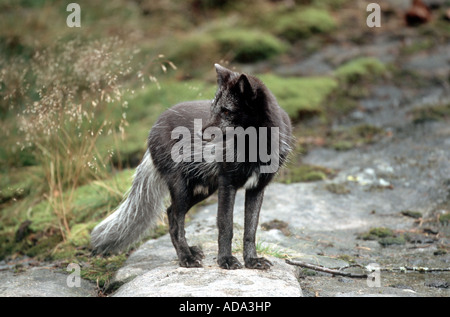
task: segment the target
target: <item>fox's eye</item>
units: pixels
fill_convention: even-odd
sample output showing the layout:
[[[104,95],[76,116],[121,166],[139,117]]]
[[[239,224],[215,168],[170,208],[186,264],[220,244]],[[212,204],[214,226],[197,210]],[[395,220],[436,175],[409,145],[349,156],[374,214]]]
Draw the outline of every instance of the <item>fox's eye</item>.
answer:
[[[231,114],[231,111],[225,108],[222,108],[222,113],[226,116],[227,116]]]

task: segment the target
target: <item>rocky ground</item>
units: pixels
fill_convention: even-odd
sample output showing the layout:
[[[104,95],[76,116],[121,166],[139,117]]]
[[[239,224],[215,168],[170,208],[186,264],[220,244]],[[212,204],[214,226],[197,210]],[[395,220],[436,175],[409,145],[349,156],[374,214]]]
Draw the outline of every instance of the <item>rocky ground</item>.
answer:
[[[310,183],[281,184],[275,183],[268,187],[261,213],[258,236],[258,250],[275,264],[269,271],[240,270],[228,271],[219,269],[215,261],[217,250],[216,203],[199,209],[187,225],[187,237],[190,244],[201,246],[206,256],[203,269],[179,269],[174,249],[168,235],[146,242],[130,255],[124,266],[118,271],[108,290],[109,296],[317,296],[449,296],[450,272],[419,272],[427,269],[450,269],[449,239],[450,235],[448,215],[450,211],[450,126],[448,117],[436,118],[415,115],[419,110],[450,103],[450,44],[442,43],[401,56],[400,52],[408,36],[382,34],[363,45],[338,43],[330,44],[309,57],[274,69],[275,73],[287,75],[318,75],[327,73],[349,56],[374,56],[387,63],[394,63],[401,69],[419,74],[421,85],[410,85],[415,80],[374,85],[359,103],[357,109],[335,123],[336,130],[363,123],[376,126],[384,131],[378,142],[342,151],[321,147],[310,150],[303,159],[304,163],[318,165],[334,170],[336,175],[331,179]],[[16,270],[16,263],[0,262],[0,296],[95,296],[99,294],[96,285],[82,280],[80,286],[70,287],[72,276],[51,264],[35,265],[30,259],[21,259],[23,270]],[[375,284],[371,280],[337,276],[286,264],[286,258],[346,272],[361,273],[368,264],[377,264],[382,269]],[[244,194],[240,191],[236,198],[234,247],[237,256],[241,258],[242,246]]]
[[[259,250],[273,261],[274,267],[269,271],[256,271],[248,270],[226,271],[219,269],[215,263],[217,230],[215,226],[216,204],[206,206],[197,212],[187,227],[187,236],[191,244],[200,245],[206,253],[203,269],[186,269],[178,267],[175,253],[168,235],[145,243],[129,257],[123,268],[116,273],[114,287],[119,287],[111,296],[365,296],[449,296],[450,273],[380,272],[380,287],[369,287],[366,279],[356,279],[301,269],[287,264],[280,257],[286,256],[313,264],[338,269],[354,264],[365,266],[375,262],[383,268],[417,267],[434,268],[448,268],[450,264],[448,223],[439,222],[439,216],[449,211],[450,163],[450,126],[447,121],[433,121],[416,124],[407,118],[407,109],[448,97],[448,91],[437,87],[414,92],[414,99],[397,87],[383,88],[386,94],[380,95],[379,87],[375,87],[372,97],[366,103],[380,105],[377,109],[361,116],[353,114],[359,120],[377,121],[389,132],[388,136],[376,144],[343,152],[321,148],[311,151],[304,159],[305,163],[313,163],[339,171],[332,180],[311,183],[273,184],[267,189],[260,220],[261,226],[258,234]],[[67,288],[67,274],[55,272],[52,268],[37,267],[22,273],[13,273],[4,266],[1,275],[0,295],[36,296],[40,295],[95,296],[95,285],[83,282],[80,288]],[[243,191],[236,198],[235,217],[235,248],[237,255],[241,254],[243,223]],[[384,237],[373,231],[373,238],[366,235],[373,228],[388,228],[391,232]],[[362,272],[361,268],[352,268],[353,272]]]

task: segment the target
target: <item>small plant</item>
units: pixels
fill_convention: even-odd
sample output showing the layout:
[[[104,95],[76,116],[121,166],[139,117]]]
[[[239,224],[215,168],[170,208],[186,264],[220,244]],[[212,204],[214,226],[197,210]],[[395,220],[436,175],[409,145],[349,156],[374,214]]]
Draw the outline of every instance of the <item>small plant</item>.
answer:
[[[301,39],[308,38],[315,34],[324,34],[329,33],[338,28],[334,19],[327,10],[320,9],[311,7],[312,8],[305,8],[292,12],[286,12],[281,15],[275,25],[275,33],[284,38],[292,42]]]
[[[77,40],[66,42],[58,42],[55,46],[35,53],[26,70],[28,79],[24,84],[28,89],[23,96],[22,110],[19,114],[19,129],[22,133],[21,149],[32,151],[36,159],[43,169],[47,187],[45,195],[58,220],[60,232],[65,242],[70,234],[71,206],[75,189],[80,185],[103,175],[107,171],[106,157],[97,151],[96,144],[98,137],[104,133],[113,133],[116,127],[122,135],[126,126],[126,102],[122,100],[122,88],[119,80],[130,73],[130,59],[126,55],[120,40],[114,38],[101,41],[82,43]],[[115,107],[123,108],[123,114],[118,125],[107,114]]]
[[[158,84],[157,79],[150,73],[155,64],[164,71],[175,66],[161,55],[154,59],[149,59],[146,65],[133,63],[133,56],[139,51],[135,51],[119,39],[114,37],[97,40],[86,40],[76,39],[67,41],[59,40],[55,45],[37,51],[26,60],[19,56],[12,59],[0,58],[0,66],[8,70],[0,72],[0,94],[2,98],[1,109],[17,113],[17,127],[20,137],[16,145],[24,152],[31,153],[35,160],[35,164],[40,166],[45,180],[41,196],[45,199],[57,220],[57,225],[63,241],[70,240],[71,222],[74,218],[73,211],[74,195],[78,187],[94,180],[104,179],[110,174],[111,168],[110,159],[118,152],[114,146],[119,144],[109,143],[108,147],[99,150],[98,141],[104,136],[110,135],[116,140],[125,136],[125,130],[128,125],[127,116],[128,101],[123,97],[132,95],[131,87],[136,83],[144,85],[144,78],[149,78],[150,82]]]
[[[335,74],[338,79],[345,83],[352,84],[358,83],[363,80],[372,80],[386,73],[387,69],[383,63],[377,59],[372,57],[361,57],[350,61],[342,65],[336,69]]]

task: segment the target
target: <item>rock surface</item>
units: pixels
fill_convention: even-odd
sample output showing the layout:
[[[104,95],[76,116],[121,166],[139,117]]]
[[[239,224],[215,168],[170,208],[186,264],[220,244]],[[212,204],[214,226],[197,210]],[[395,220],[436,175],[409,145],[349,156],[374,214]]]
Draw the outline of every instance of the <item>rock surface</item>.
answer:
[[[14,273],[10,271],[4,271],[0,272],[0,297],[92,297],[97,296],[96,288],[93,284],[81,279],[79,286],[68,281],[69,275],[57,271],[53,268],[49,267],[36,267],[21,273]]]

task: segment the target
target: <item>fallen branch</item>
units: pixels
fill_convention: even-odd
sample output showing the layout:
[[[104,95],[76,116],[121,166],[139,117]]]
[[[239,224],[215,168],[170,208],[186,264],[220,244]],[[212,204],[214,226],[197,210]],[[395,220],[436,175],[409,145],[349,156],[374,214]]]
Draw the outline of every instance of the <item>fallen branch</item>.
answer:
[[[368,278],[368,274],[356,274],[347,272],[343,272],[339,270],[332,269],[321,266],[318,266],[299,261],[293,261],[286,259],[286,263],[292,265],[298,266],[314,270],[331,274],[336,275],[353,278]]]
[[[380,271],[385,272],[401,272],[406,273],[407,271],[424,273],[441,272],[450,272],[450,268],[438,268],[418,267],[408,267],[404,266],[406,267],[392,268],[381,268]]]
[[[321,266],[311,264],[300,261],[292,261],[287,259],[284,261],[288,264],[310,269],[326,273],[352,278],[368,278],[369,274],[359,274],[344,272],[342,270],[353,266],[344,267],[340,270],[332,269]],[[405,273],[409,271],[410,272],[428,273],[437,272],[450,272],[450,268],[439,268],[417,267],[411,267],[403,266],[405,267],[391,268],[379,268],[378,270],[381,272],[388,272],[392,273],[397,272]],[[365,269],[370,271],[367,266]],[[355,265],[360,267],[364,268],[360,265]]]

